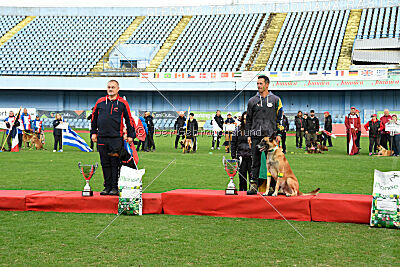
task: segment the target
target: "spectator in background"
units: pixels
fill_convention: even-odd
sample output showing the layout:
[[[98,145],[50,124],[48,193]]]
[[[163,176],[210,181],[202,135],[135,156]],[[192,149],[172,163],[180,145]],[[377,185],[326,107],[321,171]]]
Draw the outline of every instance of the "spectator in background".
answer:
[[[16,119],[13,111],[10,111],[9,113],[9,117],[8,117],[4,120],[6,124],[7,129],[6,131],[7,139],[6,141],[8,146],[8,150],[6,151],[11,151],[12,147],[12,138],[15,134],[15,132],[20,125],[20,121],[19,120],[15,121]]]
[[[385,126],[392,118],[390,114],[388,109],[386,109],[384,110],[384,114],[380,119],[381,123],[382,123],[380,144],[386,149],[388,149],[387,143],[389,142],[389,147],[393,146],[392,145],[391,142],[390,133],[386,131],[385,130]]]
[[[377,120],[377,116],[378,115],[374,114],[370,116],[372,119],[364,125],[365,130],[370,133],[369,134],[369,156],[373,156],[371,155],[377,153],[377,147],[380,143],[380,129],[382,128],[382,124],[381,121]]]
[[[220,140],[222,136],[223,132],[223,127],[224,121],[222,116],[220,110],[218,110],[217,109],[216,114],[211,122],[211,123],[213,127],[213,137],[211,150],[214,150],[215,146],[215,142],[217,146],[216,149],[219,150],[220,150],[219,144],[220,146]]]
[[[306,144],[308,148],[315,146],[316,146],[317,137],[317,133],[319,130],[319,121],[315,114],[314,110],[310,110],[310,117],[308,117],[305,123],[305,132],[307,137],[307,141],[308,143]]]
[[[92,135],[90,132],[90,147],[92,150],[93,152],[94,150],[94,143],[92,139]],[[94,107],[92,107],[90,115],[87,118],[87,120],[91,121],[92,119],[92,115]],[[89,131],[91,131],[91,123],[89,123]]]
[[[241,116],[241,121],[240,126],[236,127],[235,131],[232,136],[231,149],[231,153],[232,159],[241,159],[241,163],[239,167],[239,191],[247,191],[247,177],[251,178],[251,172],[252,158],[251,149],[248,143],[248,139],[249,135],[245,128],[246,122],[247,112],[244,112]]]
[[[150,112],[147,111],[145,114],[144,118],[146,125],[147,123],[148,133],[146,134],[147,142],[147,149],[150,151],[155,151],[154,133],[154,127],[153,118],[150,113]]]
[[[284,115],[284,111],[282,111],[282,126],[285,128],[281,131],[282,135],[281,137],[282,145],[282,150],[285,155],[286,153],[286,137],[287,133],[289,130],[289,123],[288,118]]]
[[[302,144],[304,135],[304,120],[303,116],[302,111],[298,111],[298,113],[296,117],[295,118],[296,136],[296,148],[302,148]]]
[[[398,130],[393,133],[394,134],[393,139],[392,150],[394,151],[394,155],[392,156],[399,156],[400,150],[400,131]],[[399,127],[396,128],[399,129],[400,127],[400,121],[397,120],[397,115],[395,114],[391,115],[392,119],[389,123],[395,124]]]
[[[345,118],[345,123],[347,139],[347,153],[350,155],[360,154],[358,148],[356,144],[357,136],[357,132],[361,130],[361,126],[360,122],[359,117],[356,113],[356,109],[353,105],[350,112]]]
[[[56,127],[63,123],[61,115],[58,113],[57,113],[53,122],[53,129],[54,143],[54,147],[53,152],[55,152],[57,151],[57,147],[59,148],[58,152],[63,152],[62,145],[62,129]]]
[[[230,143],[232,139],[232,135],[233,131],[231,129],[232,125],[236,124],[235,123],[235,121],[232,117],[232,116],[231,112],[228,112],[227,117],[227,118],[225,121],[225,152],[228,153],[229,153],[230,149]]]
[[[148,138],[148,133],[149,133],[147,124],[145,120],[146,119],[141,116],[139,116],[139,118],[141,121],[146,133],[146,136],[145,141],[143,141],[139,140],[138,145],[136,149],[138,152],[140,149],[140,147],[142,147],[142,151],[147,152],[149,152],[149,148],[148,143],[149,145]]]
[[[196,119],[194,119],[194,113],[190,113],[187,128],[186,137],[187,139],[191,139],[193,143],[193,152],[196,152],[197,148],[197,140],[198,128],[198,124]]]
[[[324,130],[330,133],[332,133],[332,120],[331,116],[327,110],[326,112],[324,112],[325,121],[324,124]],[[332,142],[331,136],[325,133],[323,133],[324,141],[323,140],[323,145],[326,146],[326,143],[328,139],[328,141],[329,147],[333,147]]]
[[[361,127],[360,112],[357,108],[356,110],[356,114],[358,117],[358,122],[359,120],[358,124],[360,125],[360,129],[357,132],[357,133],[356,145],[359,151],[361,149],[360,145],[361,133]]]
[[[185,129],[186,119],[182,110],[181,112],[180,110],[179,115],[175,122],[174,127],[175,132],[176,130],[175,148],[176,150],[178,147],[179,140],[180,138],[184,139],[185,133]]]

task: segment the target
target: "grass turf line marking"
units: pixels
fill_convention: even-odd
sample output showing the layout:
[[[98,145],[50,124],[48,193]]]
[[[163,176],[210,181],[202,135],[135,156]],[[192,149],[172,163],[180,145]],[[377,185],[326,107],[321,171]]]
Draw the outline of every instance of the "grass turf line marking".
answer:
[[[167,169],[168,169],[171,164],[176,162],[176,159],[174,159],[150,182],[142,191],[142,193],[159,177],[160,177],[163,172]],[[97,235],[95,239],[97,239],[114,221],[125,211],[127,207],[125,207],[121,212],[117,214],[115,218]],[[132,200],[128,205],[132,203],[134,201]]]
[[[267,200],[265,196],[263,196],[263,194],[258,191],[258,188],[257,190],[257,194],[258,194],[274,209],[289,225],[304,239],[306,239],[300,232],[298,229],[293,226],[279,210]],[[240,171],[238,176],[246,181],[246,185],[247,183],[247,179],[240,174]],[[232,164],[228,162],[231,166],[233,166]],[[269,189],[265,189],[268,190],[269,192]]]

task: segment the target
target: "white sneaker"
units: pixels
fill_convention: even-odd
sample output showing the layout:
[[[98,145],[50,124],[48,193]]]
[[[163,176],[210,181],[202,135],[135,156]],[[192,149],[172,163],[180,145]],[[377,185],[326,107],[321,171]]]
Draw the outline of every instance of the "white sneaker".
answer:
[[[211,147],[211,150],[214,150],[214,147]]]
[[[63,152],[63,150],[61,149],[57,152]]]
[[[56,152],[56,150],[53,150],[53,152]]]
[[[220,147],[217,147],[217,150],[220,150]]]

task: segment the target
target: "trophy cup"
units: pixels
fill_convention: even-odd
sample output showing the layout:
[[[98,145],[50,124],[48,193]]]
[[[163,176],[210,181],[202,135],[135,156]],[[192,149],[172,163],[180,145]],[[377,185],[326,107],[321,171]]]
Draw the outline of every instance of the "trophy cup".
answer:
[[[230,178],[230,182],[229,182],[225,191],[225,194],[228,195],[238,195],[237,190],[233,180],[233,178],[236,174],[240,163],[239,160],[233,159],[225,159],[225,157],[223,157],[223,162],[225,169],[225,170]]]
[[[82,192],[82,196],[84,197],[93,196],[93,192],[90,187],[89,182],[92,177],[95,173],[98,166],[98,162],[94,165],[84,165],[79,162],[78,165],[79,168],[81,173],[83,176],[86,182],[86,184]]]

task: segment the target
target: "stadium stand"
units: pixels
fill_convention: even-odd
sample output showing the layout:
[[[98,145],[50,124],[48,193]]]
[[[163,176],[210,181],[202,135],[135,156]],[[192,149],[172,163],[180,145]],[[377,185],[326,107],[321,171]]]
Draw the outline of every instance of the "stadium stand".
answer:
[[[24,17],[22,16],[0,16],[0,36],[2,36],[4,35],[16,25],[24,19]]]
[[[163,44],[171,32],[182,18],[182,16],[150,16],[145,18],[138,28],[136,30],[129,38],[126,43],[129,44],[159,44],[157,43]]]
[[[363,9],[359,28],[357,38],[362,39],[386,38],[393,37],[400,37],[400,8],[398,5],[397,7],[375,8]]]
[[[189,23],[162,62],[156,71],[183,71],[181,72],[192,71],[197,72],[238,70],[240,62],[247,48],[255,40],[251,38],[257,28],[256,26],[262,18],[264,14],[233,14],[231,15],[203,15],[193,16]]]
[[[66,16],[39,16],[21,30],[0,48],[0,74],[27,75],[87,75],[94,66],[130,24],[135,19],[132,17],[123,17],[89,16],[78,17]]]
[[[288,71],[335,70],[340,53],[341,46],[344,36],[350,11],[348,10],[342,10],[340,11],[304,12],[288,13],[271,54],[272,62],[271,66],[266,66],[265,70]]]

